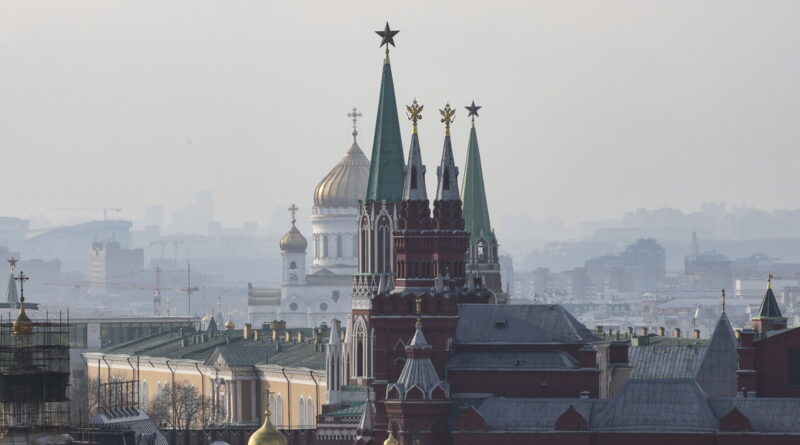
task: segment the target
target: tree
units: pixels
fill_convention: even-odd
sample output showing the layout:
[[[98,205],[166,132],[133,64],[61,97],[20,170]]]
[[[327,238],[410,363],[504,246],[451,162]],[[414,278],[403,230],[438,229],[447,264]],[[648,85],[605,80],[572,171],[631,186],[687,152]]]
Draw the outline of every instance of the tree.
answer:
[[[203,397],[194,385],[184,382],[173,385],[168,384],[162,388],[151,404],[149,411],[149,415],[157,424],[175,429],[187,430],[191,428],[201,428],[209,424],[218,423],[225,417],[225,410],[221,403],[214,403],[210,397]]]

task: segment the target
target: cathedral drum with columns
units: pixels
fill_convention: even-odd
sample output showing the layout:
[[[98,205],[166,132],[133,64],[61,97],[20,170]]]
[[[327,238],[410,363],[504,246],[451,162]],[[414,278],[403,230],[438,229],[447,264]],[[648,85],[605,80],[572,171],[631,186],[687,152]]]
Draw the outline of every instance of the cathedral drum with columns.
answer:
[[[293,205],[289,209],[292,213],[291,227],[280,242],[282,260],[282,277],[280,290],[249,288],[249,309],[251,322],[257,325],[275,320],[284,320],[289,327],[315,327],[336,317],[344,320],[351,311],[352,276],[357,272],[357,236],[358,202],[365,196],[370,163],[357,143],[357,121],[361,114],[355,108],[348,115],[353,121],[353,141],[344,157],[319,183],[314,190],[312,214],[312,238],[308,241],[295,226],[295,215],[299,208]],[[308,244],[312,254],[310,270],[306,272]]]

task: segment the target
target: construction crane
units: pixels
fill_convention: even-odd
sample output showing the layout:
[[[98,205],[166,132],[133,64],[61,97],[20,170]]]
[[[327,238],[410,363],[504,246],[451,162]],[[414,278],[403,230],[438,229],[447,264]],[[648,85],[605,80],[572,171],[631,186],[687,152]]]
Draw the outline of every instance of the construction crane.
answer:
[[[108,216],[109,212],[118,213],[123,210],[120,208],[105,207],[103,208],[58,208],[55,210],[72,211],[103,211],[103,220],[108,220]]]
[[[174,239],[172,240],[162,238],[161,240],[151,242],[149,246],[159,245],[161,248],[161,258],[165,257],[164,256],[164,250],[165,246],[172,244],[174,247],[174,260],[177,260],[178,252],[178,246],[183,243],[183,241]]]
[[[191,286],[191,269],[190,262],[187,258],[187,287],[180,290],[186,292],[187,296],[187,315],[191,316],[191,297],[193,292],[199,291],[199,286]]]
[[[141,290],[153,290],[153,309],[155,317],[163,315],[163,311],[161,303],[162,299],[162,291],[187,291],[183,288],[166,288],[161,286],[161,274],[162,270],[159,266],[154,269],[154,286],[122,283],[112,283],[106,282],[102,283],[82,282],[65,282],[61,281],[45,282],[44,285],[59,286],[68,286],[78,288],[88,288],[100,285],[105,288],[118,289]],[[169,296],[167,293],[166,300],[166,315],[170,316],[170,305]],[[197,290],[196,287],[193,291]]]

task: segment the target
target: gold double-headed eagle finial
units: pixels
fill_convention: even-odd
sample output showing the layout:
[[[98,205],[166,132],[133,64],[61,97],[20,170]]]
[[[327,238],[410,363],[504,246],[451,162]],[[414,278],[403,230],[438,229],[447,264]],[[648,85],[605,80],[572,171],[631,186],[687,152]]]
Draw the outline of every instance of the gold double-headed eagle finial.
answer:
[[[442,116],[441,123],[445,123],[446,131],[446,136],[450,136],[450,125],[454,120],[455,110],[450,107],[449,103],[447,103],[444,109],[439,110]]]
[[[425,105],[419,105],[415,98],[410,106],[406,105],[407,111],[407,115],[408,119],[412,121],[413,127],[412,133],[417,135],[417,122],[422,119],[422,112]]]

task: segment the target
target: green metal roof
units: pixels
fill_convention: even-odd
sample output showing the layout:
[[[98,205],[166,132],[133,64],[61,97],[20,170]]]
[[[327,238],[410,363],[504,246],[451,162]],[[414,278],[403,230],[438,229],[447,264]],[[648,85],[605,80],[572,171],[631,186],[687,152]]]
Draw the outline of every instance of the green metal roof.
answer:
[[[486,196],[479,148],[476,131],[473,124],[470,132],[465,170],[462,186],[463,214],[465,221],[465,230],[470,232],[470,242],[475,244],[481,236],[490,243],[497,242],[491,226]]]
[[[384,63],[383,68],[379,103],[377,113],[369,176],[365,201],[401,201],[404,182],[404,167],[403,150],[397,111],[397,107],[390,63]]]

